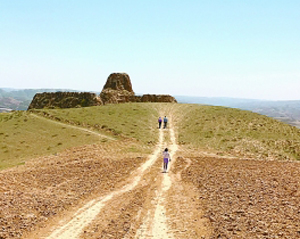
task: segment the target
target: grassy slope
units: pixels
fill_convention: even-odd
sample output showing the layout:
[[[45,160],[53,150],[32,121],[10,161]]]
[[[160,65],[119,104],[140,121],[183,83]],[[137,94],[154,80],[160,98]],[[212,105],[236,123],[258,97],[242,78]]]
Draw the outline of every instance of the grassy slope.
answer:
[[[0,114],[0,169],[1,169],[24,163],[28,159],[40,156],[48,155],[56,153],[68,148],[89,144],[106,142],[96,135],[58,124],[42,118],[37,118],[28,112],[14,112],[12,113],[4,113]],[[118,105],[111,105],[99,107],[68,109],[42,110],[36,112],[42,113],[44,112],[62,122],[66,121],[73,122],[80,126],[91,128],[95,131],[114,137],[117,139],[124,138],[118,136],[124,136],[127,138],[134,138],[143,145],[147,145],[149,141],[154,142],[149,146],[153,147],[158,138],[157,129],[155,131],[157,112],[154,104],[122,104]],[[138,147],[126,149],[130,151],[137,151],[142,149]]]
[[[0,169],[24,163],[27,159],[43,155],[47,155],[56,153],[64,149],[85,144],[91,144],[95,142],[99,142],[101,138],[97,136],[74,129],[55,124],[51,122],[42,119],[36,118],[25,112],[17,112],[13,113],[0,114],[0,139],[1,143],[0,150]]]
[[[210,149],[219,152],[242,156],[254,157],[262,159],[266,158],[275,159],[300,159],[300,130],[296,128],[275,120],[271,118],[247,111],[229,108],[196,105],[180,104],[175,111],[179,116],[177,125],[178,127],[178,140],[180,144],[185,145],[191,148],[201,148],[206,150]]]
[[[94,130],[99,132],[127,138],[133,138],[144,143],[151,141],[153,142],[157,142],[157,130],[155,130],[157,114],[156,104],[138,103],[125,103],[127,104],[108,105],[97,107],[92,107],[69,109],[49,109],[35,110],[35,113],[41,114],[45,114],[49,117],[63,122],[67,122],[82,126],[91,128]]]
[[[291,159],[300,159],[300,130],[270,118],[249,112],[230,108],[182,104],[172,105],[173,111],[177,118],[178,136],[178,143],[188,148],[210,150],[221,153],[242,156],[262,158]],[[67,148],[94,143],[101,143],[102,139],[95,135],[68,127],[63,126],[47,120],[34,117],[29,112],[0,113],[0,168],[3,168],[24,163],[27,159],[59,152]],[[134,139],[137,143],[135,148],[125,149],[130,151],[151,150],[158,140],[157,119],[159,108],[167,108],[165,104],[130,103],[124,104],[72,109],[46,109],[34,111],[37,113],[67,124],[75,124],[120,139]],[[145,148],[139,146],[150,145]]]

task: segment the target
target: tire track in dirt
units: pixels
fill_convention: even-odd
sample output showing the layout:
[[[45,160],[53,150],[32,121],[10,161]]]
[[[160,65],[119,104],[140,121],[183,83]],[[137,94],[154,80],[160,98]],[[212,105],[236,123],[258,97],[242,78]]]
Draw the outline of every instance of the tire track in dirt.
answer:
[[[187,238],[192,239],[206,238],[210,238],[211,229],[208,219],[203,217],[202,207],[204,206],[199,203],[198,197],[197,190],[194,186],[183,181],[182,174],[186,172],[192,166],[192,162],[189,158],[185,158],[181,156],[177,156],[176,162],[173,166],[172,171],[172,178],[173,184],[172,188],[168,192],[168,201],[169,205],[167,208],[167,215],[170,221],[169,225],[170,229],[169,230],[179,239],[183,239]],[[184,152],[180,150],[177,154],[181,155]]]
[[[174,237],[168,230],[166,212],[165,206],[169,204],[168,203],[166,199],[166,194],[167,192],[170,188],[172,184],[171,176],[168,175],[170,174],[166,174],[162,182],[162,186],[157,206],[155,212],[153,222],[152,234],[154,238],[174,238]],[[175,155],[177,150],[178,150],[178,145],[177,147],[174,131],[172,125],[171,125],[170,129],[169,129],[171,142],[171,146],[169,148],[173,159],[172,164],[174,163],[176,159]],[[169,164],[169,173],[171,164]]]
[[[167,200],[167,192],[170,188],[172,184],[171,176],[167,172],[163,178],[161,182],[160,187],[157,191],[157,196],[154,200],[156,205],[154,208],[150,208],[147,213],[146,217],[145,217],[141,226],[137,231],[135,238],[137,239],[148,238],[174,238],[173,234],[169,231],[168,226],[168,220],[166,214],[166,207],[168,203]],[[174,163],[176,158],[175,155],[178,148],[176,141],[174,130],[171,123],[168,130],[170,135],[171,144],[168,148],[170,149],[170,153],[172,156],[172,164]],[[168,172],[170,172],[170,168],[171,164],[169,164]],[[167,142],[163,145],[167,146]]]
[[[142,177],[146,170],[150,168],[156,161],[161,150],[163,138],[163,131],[161,131],[159,135],[159,143],[156,149],[150,157],[148,161],[139,168],[133,174],[131,182],[119,190],[111,193],[106,196],[92,200],[83,207],[78,210],[74,215],[72,220],[70,220],[67,224],[59,226],[50,236],[46,237],[48,239],[67,239],[72,238],[74,239],[79,237],[85,227],[92,222],[101,211],[104,206],[106,206],[107,202],[113,199],[118,196],[119,196],[134,189],[140,182]]]
[[[108,136],[107,136],[103,134],[101,134],[97,132],[90,130],[87,129],[82,127],[71,125],[64,123],[55,121],[38,115],[34,114],[29,114],[33,117],[47,121],[51,122],[55,124],[61,125],[65,127],[71,128],[81,131],[96,135],[102,138],[105,138],[111,140],[117,140],[112,137]]]

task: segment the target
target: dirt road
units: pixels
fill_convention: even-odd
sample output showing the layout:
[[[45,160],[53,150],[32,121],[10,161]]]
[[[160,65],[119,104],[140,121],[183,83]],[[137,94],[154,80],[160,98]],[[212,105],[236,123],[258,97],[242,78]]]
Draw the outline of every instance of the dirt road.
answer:
[[[134,172],[130,180],[131,182],[123,187],[123,188],[115,191],[103,197],[95,199],[89,202],[77,211],[73,217],[73,219],[66,224],[60,227],[60,226],[48,237],[45,238],[49,239],[57,239],[78,238],[81,233],[86,226],[90,224],[93,220],[101,211],[103,207],[110,207],[110,202],[114,198],[134,189],[140,182],[144,172],[149,169],[158,158],[159,155],[163,137],[163,132],[161,131],[159,139],[159,144],[154,152],[145,163]]]
[[[169,227],[170,223],[166,211],[166,207],[168,207],[168,191],[172,185],[174,177],[170,171],[171,164],[175,163],[177,147],[173,126],[171,124],[167,130],[160,130],[159,138],[159,142],[155,150],[148,160],[132,173],[129,180],[130,182],[122,188],[114,191],[102,197],[91,200],[82,207],[73,215],[71,220],[64,224],[53,225],[54,231],[49,236],[43,237],[49,239],[80,238],[81,233],[85,231],[85,228],[91,224],[96,217],[99,217],[103,208],[112,208],[112,204],[114,204],[115,199],[120,198],[125,194],[134,190],[142,185],[145,180],[144,177],[147,177],[147,174],[159,181],[153,190],[156,196],[152,200],[153,202],[150,207],[141,209],[146,216],[141,218],[141,220],[139,228],[133,228],[136,232],[135,238],[175,238]],[[169,165],[168,172],[163,174],[159,167],[162,161],[162,152],[164,147],[169,147],[173,160]],[[164,134],[169,134],[168,136],[164,137]],[[165,142],[164,139],[171,139]],[[140,211],[138,216],[142,214]]]
[[[174,174],[171,169],[173,164],[175,164],[178,147],[174,130],[172,123],[172,116],[169,116],[170,123],[167,129],[161,129],[159,133],[159,142],[154,151],[143,164],[131,173],[122,187],[87,202],[74,213],[60,220],[52,221],[50,227],[49,225],[37,232],[28,235],[28,238],[67,239],[68,238],[173,238],[184,238],[191,233],[186,227],[179,230],[178,227],[174,229],[176,222],[183,220],[179,218],[184,214],[181,207],[190,208],[188,200],[185,200],[191,196],[183,192],[179,196],[177,191],[174,198],[173,191],[182,190],[192,191],[180,184],[180,173]],[[165,147],[169,149],[172,160],[166,174],[162,170],[162,153]],[[198,223],[198,229],[205,237],[206,230],[204,224]],[[196,239],[199,234],[192,231]],[[171,187],[173,192],[170,192]]]

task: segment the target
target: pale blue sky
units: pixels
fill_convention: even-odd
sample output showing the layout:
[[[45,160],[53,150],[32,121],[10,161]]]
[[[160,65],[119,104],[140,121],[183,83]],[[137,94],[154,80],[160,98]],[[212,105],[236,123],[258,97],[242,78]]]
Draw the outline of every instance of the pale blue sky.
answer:
[[[109,74],[115,72],[124,72],[129,73],[135,93],[147,93],[217,97],[230,97],[281,100],[300,99],[300,0],[227,0],[187,0],[133,1],[125,0],[95,1],[37,0],[0,0],[0,87],[25,88],[65,88],[86,91],[101,91]]]

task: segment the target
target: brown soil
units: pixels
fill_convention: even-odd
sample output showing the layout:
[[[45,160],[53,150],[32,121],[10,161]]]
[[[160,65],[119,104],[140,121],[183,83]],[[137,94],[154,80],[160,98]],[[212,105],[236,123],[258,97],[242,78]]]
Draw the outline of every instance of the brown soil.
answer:
[[[191,165],[182,174],[183,181],[195,189],[197,194],[196,201],[199,206],[195,208],[204,219],[208,219],[211,223],[212,231],[211,238],[300,238],[300,192],[299,188],[300,176],[300,164],[296,162],[260,161],[231,159],[211,157],[197,157],[189,158]],[[186,159],[182,158],[177,160],[177,166],[184,164]]]
[[[0,238],[22,238],[31,231],[35,232],[49,225],[49,220],[53,218],[60,218],[65,216],[68,210],[74,210],[92,198],[106,194],[125,184],[128,177],[132,171],[145,161],[146,157],[127,154],[126,159],[117,149],[130,147],[130,142],[112,142],[101,145],[94,145],[72,149],[65,152],[60,155],[35,159],[23,166],[0,172]]]

